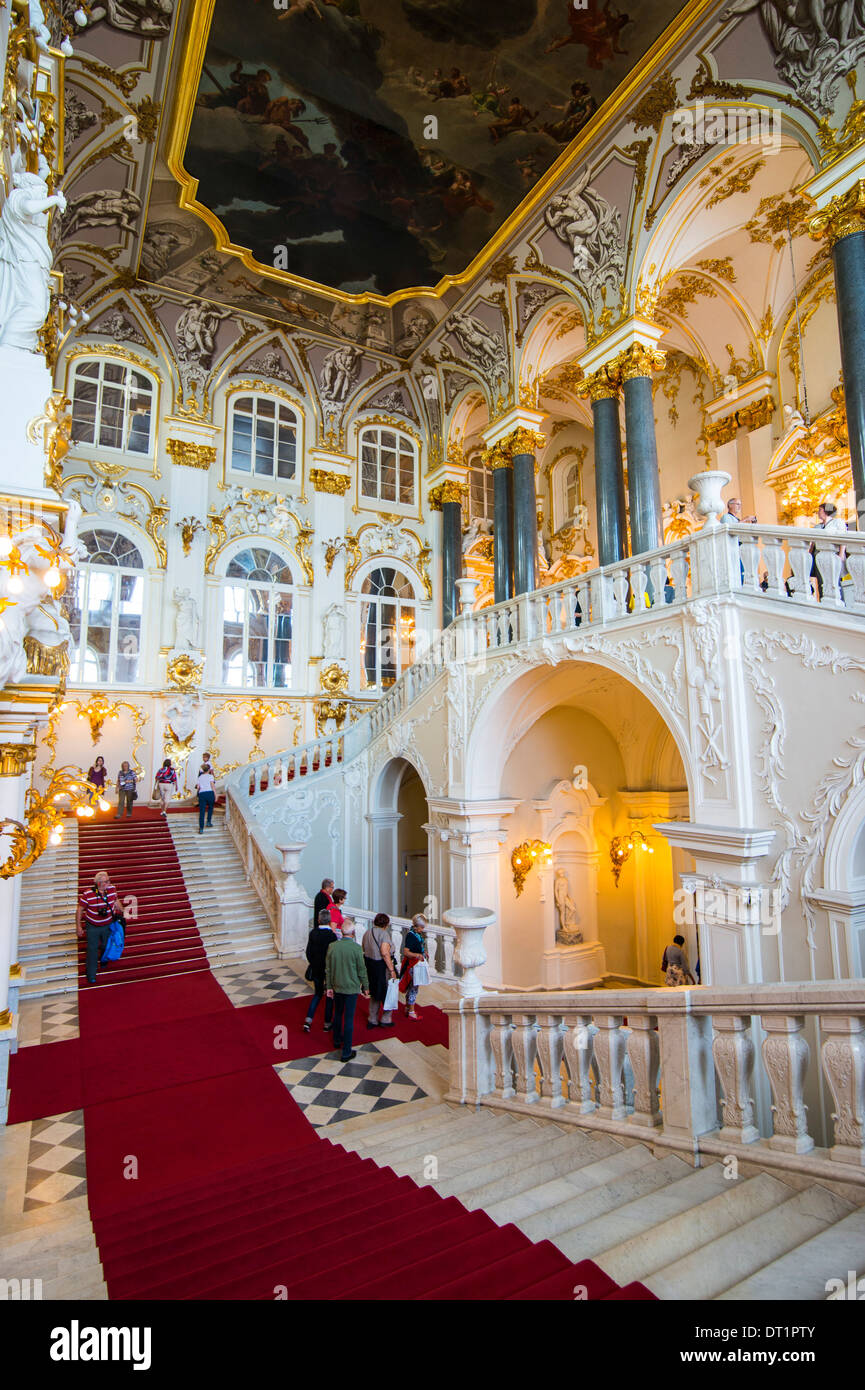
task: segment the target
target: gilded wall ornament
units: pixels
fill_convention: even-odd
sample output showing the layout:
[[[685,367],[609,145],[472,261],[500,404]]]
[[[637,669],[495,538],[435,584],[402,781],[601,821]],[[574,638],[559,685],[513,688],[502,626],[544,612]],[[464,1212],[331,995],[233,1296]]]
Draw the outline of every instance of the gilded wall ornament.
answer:
[[[43,645],[33,634],[26,634],[23,640],[24,649],[27,657],[27,674],[65,677],[69,670],[70,664],[67,640],[55,646]]]
[[[736,436],[739,427],[736,412],[729,415],[706,425],[705,430],[708,439],[715,447],[731,442]]]
[[[165,446],[170,458],[175,465],[207,470],[216,460],[216,447],[179,439],[168,439]]]
[[[220,715],[224,713],[240,713],[249,719],[255,743],[246,761],[251,761],[266,756],[259,743],[266,719],[292,717],[294,722],[291,747],[296,747],[300,739],[302,712],[300,707],[288,700],[265,701],[262,697],[232,698],[214,706],[208,720],[212,736],[210,742],[211,757],[219,775],[226,775],[240,765],[239,761],[222,765],[220,761],[220,734],[217,724]]]
[[[205,529],[202,523],[198,518],[192,517],[186,517],[174,524],[181,532],[181,536],[184,555],[188,556],[191,552],[192,545],[196,534]]]
[[[35,757],[35,745],[2,742],[0,746],[0,778],[13,777],[18,777],[24,774],[28,765]]]
[[[200,685],[204,669],[204,660],[197,662],[187,653],[182,653],[169,661],[166,669],[169,686],[174,690],[191,691]]]
[[[59,843],[63,834],[62,817],[71,810],[82,811],[91,816],[92,789],[87,783],[80,769],[65,767],[54,772],[44,792],[40,793],[32,787],[28,789],[25,802],[25,821],[7,817],[0,820],[0,835],[9,836],[10,852],[0,867],[0,878],[5,879],[18,875],[31,866],[45,849],[49,842]],[[4,1025],[0,1014],[0,1026]]]
[[[678,107],[677,82],[672,76],[671,71],[667,70],[659,76],[632,110],[626,114],[626,119],[631,121],[637,130],[651,128],[657,134],[660,130],[666,115]]]
[[[309,476],[315,491],[340,496],[344,496],[351,486],[351,477],[318,468],[311,468]]]
[[[334,662],[322,670],[320,674],[320,688],[329,694],[339,694],[344,692],[348,689],[349,673],[342,667],[338,663]]]
[[[749,431],[753,431],[770,423],[775,409],[775,404],[771,396],[767,395],[761,399],[737,410],[736,415],[739,425]]]
[[[511,854],[511,864],[515,889],[517,898],[521,895],[529,872],[538,864],[545,867],[549,864],[553,850],[548,842],[537,839],[526,841],[516,847]]]

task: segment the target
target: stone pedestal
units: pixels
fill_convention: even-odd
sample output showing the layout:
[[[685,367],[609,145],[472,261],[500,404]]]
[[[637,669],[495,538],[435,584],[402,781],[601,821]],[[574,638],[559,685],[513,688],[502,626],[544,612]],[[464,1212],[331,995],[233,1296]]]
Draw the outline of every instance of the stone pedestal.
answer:
[[[599,987],[606,973],[605,951],[597,941],[573,946],[559,945],[552,950],[544,952],[542,958],[542,984],[544,989],[577,989]]]

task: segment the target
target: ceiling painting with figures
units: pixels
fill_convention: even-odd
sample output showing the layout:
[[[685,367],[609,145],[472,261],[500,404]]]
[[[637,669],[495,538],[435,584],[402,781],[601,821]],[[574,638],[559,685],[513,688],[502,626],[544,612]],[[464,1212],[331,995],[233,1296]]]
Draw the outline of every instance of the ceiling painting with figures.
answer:
[[[185,72],[188,134],[182,154],[183,171],[196,182],[195,203],[223,227],[226,241],[249,252],[259,270],[272,269],[349,294],[389,295],[462,274],[682,7],[673,0],[638,5],[621,0],[497,0],[286,0],[280,7],[260,0],[250,5],[214,0],[209,31],[196,47],[195,68]]]

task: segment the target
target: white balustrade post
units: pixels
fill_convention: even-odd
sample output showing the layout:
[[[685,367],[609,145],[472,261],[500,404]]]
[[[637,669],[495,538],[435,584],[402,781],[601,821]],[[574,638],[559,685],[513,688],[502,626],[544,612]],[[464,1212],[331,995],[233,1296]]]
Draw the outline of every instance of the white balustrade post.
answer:
[[[829,1152],[833,1160],[859,1166],[865,1165],[865,1018],[848,1015],[824,1015],[820,1019],[823,1038],[821,1054],[822,1065],[833,1096],[835,1107],[832,1117],[834,1126],[834,1143]]]
[[[562,1075],[561,1071],[566,1028],[561,1015],[543,1013],[538,1015],[539,1030],[536,1038],[538,1056],[541,1069],[541,1095],[554,1108],[564,1105],[566,1098],[563,1093]]]
[[[810,1152],[815,1143],[807,1131],[807,1110],[803,1096],[810,1050],[802,1032],[804,1025],[804,1015],[767,1014],[762,1016],[762,1023],[767,1035],[762,1044],[762,1056],[772,1089],[773,1135],[769,1142],[772,1148],[799,1154]]]
[[[480,1000],[475,996],[445,1002],[442,1007],[449,1017],[449,1045],[450,1085],[444,1099],[458,1103],[478,1105],[482,1098],[495,1090],[495,1061],[491,1038],[491,1020],[489,1015],[479,1012]]]
[[[752,1143],[760,1138],[759,1131],[754,1123],[755,1113],[753,1090],[754,1051],[750,1016],[717,1013],[713,1018],[714,1037],[712,1047],[716,1071],[723,1090],[722,1110],[723,1124],[720,1134],[723,1139],[742,1144]]]
[[[505,1099],[515,1095],[513,1057],[511,1045],[511,1035],[514,1028],[509,1016],[505,1014],[495,1013],[490,1016],[490,1041],[495,1062],[495,1089],[498,1096]]]
[[[497,914],[489,908],[462,907],[451,909],[443,914],[443,922],[455,930],[457,941],[455,963],[460,966],[462,972],[458,982],[458,990],[461,996],[468,998],[479,996],[483,991],[483,985],[476,972],[479,967],[485,964],[487,958],[483,943],[484,930],[496,924]]]
[[[575,1103],[580,1114],[593,1113],[598,1107],[591,1094],[591,1069],[593,1053],[593,1040],[598,1030],[592,1022],[590,1014],[578,1017],[574,1026],[566,1032],[564,1040],[564,1057],[569,1076],[569,1093],[571,1101]]]
[[[712,1029],[710,1017],[690,1013],[690,1006],[699,996],[692,991],[670,990],[651,994],[651,1005],[658,1017],[661,1063],[662,1133],[678,1147],[697,1152],[699,1136],[714,1131],[718,1126],[715,1074],[711,1048]]]
[[[840,577],[842,565],[839,545],[828,540],[815,539],[814,543],[816,552],[815,560],[822,584],[822,593],[821,604],[825,607],[840,609],[844,607],[840,594]]]
[[[511,1040],[516,1070],[516,1098],[526,1103],[535,1103],[539,1098],[535,1070],[538,1046],[537,1040],[538,1028],[537,1015],[515,1013],[512,1017],[514,1025]]]
[[[656,1016],[649,1014],[628,1014],[629,1030],[627,1038],[627,1052],[634,1079],[634,1111],[629,1117],[629,1123],[646,1128],[660,1127],[661,1121],[658,1087],[660,1068],[660,1051]]]
[[[624,1015],[599,1015],[596,1019],[598,1030],[594,1040],[594,1053],[600,1073],[600,1101],[597,1114],[607,1119],[618,1120],[626,1117],[623,1071],[626,1052],[626,1039],[623,1029]]]

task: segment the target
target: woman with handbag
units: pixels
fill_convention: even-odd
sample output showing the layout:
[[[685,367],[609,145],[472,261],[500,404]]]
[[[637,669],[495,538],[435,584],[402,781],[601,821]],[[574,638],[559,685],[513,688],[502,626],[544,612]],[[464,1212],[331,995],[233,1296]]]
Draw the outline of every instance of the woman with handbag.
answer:
[[[116,819],[121,819],[125,805],[128,817],[132,817],[132,804],[137,798],[137,778],[128,761],[123,761],[117,780],[118,805]]]
[[[398,1006],[398,978],[394,963],[390,929],[390,920],[386,913],[378,913],[363,937],[362,946],[369,983],[370,1001],[367,1028],[392,1025],[392,1008]],[[388,984],[397,985],[396,1002],[387,1008]]]
[[[423,914],[416,914],[412,919],[412,924],[403,941],[402,966],[400,989],[404,990],[406,998],[406,1017],[415,1020],[420,1017],[415,1008],[415,1004],[420,986],[429,983],[428,950],[425,932],[428,924]]]
[[[166,758],[156,774],[153,795],[153,800],[161,803],[161,814],[165,815],[167,811],[167,804],[177,786],[177,776],[170,759]]]

